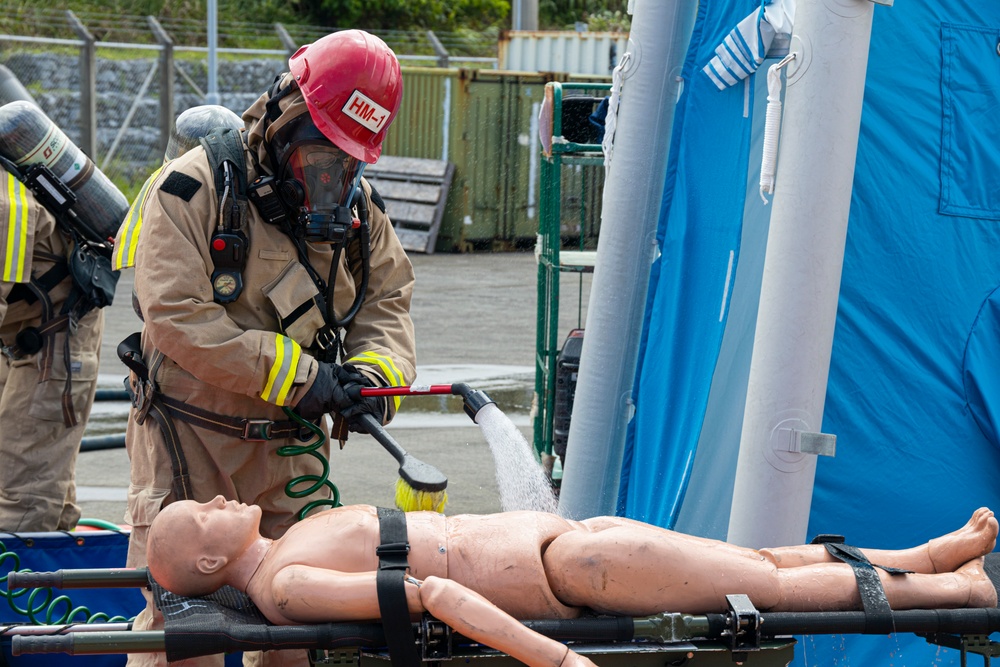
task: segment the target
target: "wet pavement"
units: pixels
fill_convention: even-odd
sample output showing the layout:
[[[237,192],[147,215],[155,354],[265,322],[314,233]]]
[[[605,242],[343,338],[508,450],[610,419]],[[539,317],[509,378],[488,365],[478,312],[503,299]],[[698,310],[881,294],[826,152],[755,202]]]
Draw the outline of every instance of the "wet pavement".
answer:
[[[532,434],[530,414],[534,379],[537,285],[537,266],[532,252],[500,253],[411,255],[417,279],[411,311],[415,326],[417,345],[417,384],[464,382],[488,393],[531,443]],[[461,400],[453,396],[408,397],[388,431],[411,455],[439,468],[449,478],[448,514],[493,512],[500,509],[492,455],[479,427],[462,412]],[[331,480],[339,487],[342,502],[392,505],[398,465],[370,436],[352,434],[347,447],[331,454]],[[77,466],[78,497],[84,517],[122,524],[128,480],[128,459],[123,448],[81,452]],[[100,388],[120,389],[125,372],[114,351],[119,341],[142,326],[131,308],[132,273],[126,270],[119,283],[115,303],[107,310],[107,324],[102,350]],[[564,274],[561,287],[560,337],[577,324],[581,309],[586,310],[591,275]],[[128,405],[121,401],[96,402],[86,436],[124,433]]]

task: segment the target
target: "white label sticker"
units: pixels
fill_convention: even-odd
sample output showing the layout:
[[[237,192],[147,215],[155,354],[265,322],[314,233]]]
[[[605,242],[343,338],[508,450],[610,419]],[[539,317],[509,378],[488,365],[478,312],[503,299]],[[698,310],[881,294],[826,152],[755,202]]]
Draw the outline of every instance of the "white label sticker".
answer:
[[[389,111],[356,89],[341,111],[374,133],[379,131],[388,121],[390,115]]]

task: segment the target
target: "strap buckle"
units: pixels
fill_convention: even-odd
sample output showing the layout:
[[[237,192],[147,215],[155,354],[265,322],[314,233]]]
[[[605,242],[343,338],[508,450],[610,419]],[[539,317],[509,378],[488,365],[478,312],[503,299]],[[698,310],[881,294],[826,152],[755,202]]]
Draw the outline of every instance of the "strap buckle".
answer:
[[[270,441],[272,438],[272,429],[274,422],[266,419],[248,419],[243,419],[243,432],[240,438],[245,441]]]
[[[334,345],[336,338],[330,327],[324,327],[317,332],[315,339],[316,346],[321,350],[326,351]]]
[[[17,361],[23,358],[18,347],[14,345],[0,347],[0,354],[11,361]]]
[[[133,371],[124,380],[125,388],[130,398],[130,402],[135,410],[134,419],[138,425],[142,425],[153,403],[155,390],[151,381],[144,379]]]
[[[393,542],[382,544],[376,547],[375,552],[380,559],[379,566],[379,570],[408,569],[407,556],[410,550],[410,545],[406,542]]]

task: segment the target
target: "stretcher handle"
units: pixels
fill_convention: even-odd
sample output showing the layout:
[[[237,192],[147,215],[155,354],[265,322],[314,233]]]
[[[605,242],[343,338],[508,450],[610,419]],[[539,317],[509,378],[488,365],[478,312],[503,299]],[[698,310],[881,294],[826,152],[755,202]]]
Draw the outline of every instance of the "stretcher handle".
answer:
[[[54,636],[18,635],[11,637],[11,651],[14,656],[41,653],[66,653],[72,655],[134,653],[160,652],[164,650],[164,631],[108,631],[104,632],[72,633]]]
[[[98,588],[123,588],[146,587],[148,583],[148,571],[144,568],[98,569],[67,569],[48,572],[16,571],[8,573],[7,580],[10,591],[16,588],[46,588],[75,589]]]

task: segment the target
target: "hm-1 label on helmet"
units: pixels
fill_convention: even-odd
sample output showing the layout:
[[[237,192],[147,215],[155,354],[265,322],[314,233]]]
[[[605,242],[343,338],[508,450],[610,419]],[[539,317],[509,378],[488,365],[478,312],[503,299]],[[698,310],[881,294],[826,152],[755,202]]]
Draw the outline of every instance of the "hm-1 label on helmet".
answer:
[[[390,115],[389,111],[362,93],[355,89],[352,95],[341,110],[347,115],[374,133],[379,131],[387,122]]]

